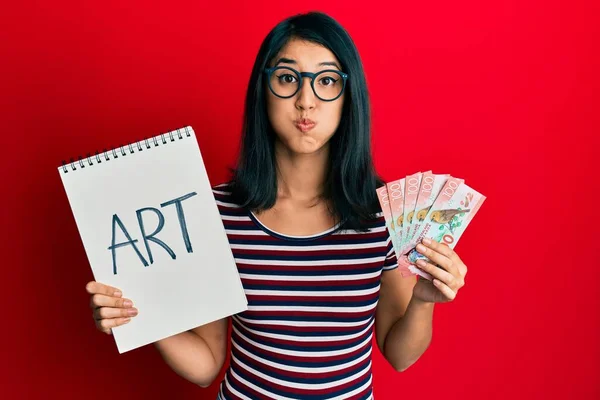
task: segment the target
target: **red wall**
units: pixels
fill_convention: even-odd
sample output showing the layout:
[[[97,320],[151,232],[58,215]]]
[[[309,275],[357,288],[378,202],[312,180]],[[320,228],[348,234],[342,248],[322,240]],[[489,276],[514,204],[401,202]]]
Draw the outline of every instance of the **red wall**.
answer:
[[[372,97],[375,157],[378,170],[387,181],[427,168],[461,177],[489,198],[455,249],[470,269],[466,285],[453,303],[435,306],[433,343],[423,357],[405,373],[395,374],[378,353],[374,353],[375,387],[377,399],[585,399],[600,399],[599,274],[597,203],[599,111],[598,3],[573,1],[443,1],[357,4],[334,0],[297,7],[294,2],[256,1],[232,6],[229,2],[107,2],[23,2],[18,6],[3,5],[0,27],[0,104],[3,140],[1,161],[3,201],[1,329],[3,349],[0,394],[12,393],[17,398],[44,398],[52,393],[68,398],[106,399],[159,397],[214,399],[217,385],[203,390],[174,375],[151,345],[119,356],[112,338],[95,331],[84,286],[92,277],[56,168],[63,159],[122,144],[190,124],[195,128],[213,184],[226,179],[226,169],[235,159],[240,132],[245,86],[261,40],[278,21],[291,14],[318,8],[333,15],[350,31],[361,53]]]

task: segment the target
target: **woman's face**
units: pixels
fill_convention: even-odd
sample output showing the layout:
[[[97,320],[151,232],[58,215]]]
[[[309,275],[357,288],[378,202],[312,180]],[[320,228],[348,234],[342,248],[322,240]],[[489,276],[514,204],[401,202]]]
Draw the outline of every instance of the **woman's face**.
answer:
[[[311,87],[311,78],[305,76],[299,91],[293,96],[289,98],[282,98],[275,96],[267,86],[267,108],[269,120],[280,142],[292,153],[303,154],[313,153],[323,148],[335,132],[340,122],[345,93],[333,101],[323,101],[316,96]],[[288,42],[274,59],[269,67],[282,66],[288,66],[299,72],[311,72],[316,73],[323,70],[331,69],[341,71],[341,64],[330,50],[320,45],[302,40],[294,39]],[[336,83],[323,74],[317,77],[317,82],[314,82],[315,88],[320,85],[319,92],[321,97],[325,97],[321,93],[334,90],[331,85],[342,85],[341,79]],[[272,84],[287,85],[293,85],[295,78],[280,70],[275,70],[271,79]],[[302,121],[307,119],[312,121]]]

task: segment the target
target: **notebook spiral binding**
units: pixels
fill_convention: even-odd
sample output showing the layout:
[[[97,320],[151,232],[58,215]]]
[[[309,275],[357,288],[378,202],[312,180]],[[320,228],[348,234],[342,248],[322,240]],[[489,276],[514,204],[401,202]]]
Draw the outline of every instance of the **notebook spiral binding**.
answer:
[[[159,141],[164,145],[170,142],[174,142],[176,134],[178,139],[183,139],[182,131],[184,131],[186,137],[191,137],[189,127],[185,127],[149,138],[134,142],[114,148],[110,150],[105,149],[101,152],[95,151],[95,154],[88,153],[86,157],[79,156],[77,160],[71,157],[68,163],[64,160],[62,161],[61,166],[64,174],[69,172],[68,165],[70,164],[71,170],[74,171],[78,168],[76,164],[79,164],[79,168],[82,169],[86,167],[86,163],[89,167],[94,165],[93,159],[95,158],[97,164],[102,164],[102,157],[106,162],[119,157],[117,153],[121,153],[122,156],[126,156],[127,152],[125,148],[126,146],[128,149],[130,154],[134,154],[136,147],[138,152],[143,151],[143,147],[149,149],[152,147],[150,142],[154,143],[154,147],[159,146]],[[167,141],[166,135],[169,135],[169,141]]]

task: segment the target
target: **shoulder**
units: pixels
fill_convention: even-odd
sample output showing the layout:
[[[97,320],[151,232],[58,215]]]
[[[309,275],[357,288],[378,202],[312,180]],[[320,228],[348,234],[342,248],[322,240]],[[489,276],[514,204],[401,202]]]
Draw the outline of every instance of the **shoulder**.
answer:
[[[371,219],[365,225],[367,229],[372,230],[381,231],[385,231],[386,225],[386,221],[383,212],[379,211],[378,211],[373,214]]]
[[[219,196],[220,197],[230,196],[231,194],[231,183],[229,182],[223,182],[218,184],[211,187],[214,195],[215,195],[215,197]]]
[[[212,186],[212,191],[219,210],[223,212],[223,211],[235,209],[239,209],[240,205],[235,202],[232,195],[231,182],[223,182],[216,185]]]

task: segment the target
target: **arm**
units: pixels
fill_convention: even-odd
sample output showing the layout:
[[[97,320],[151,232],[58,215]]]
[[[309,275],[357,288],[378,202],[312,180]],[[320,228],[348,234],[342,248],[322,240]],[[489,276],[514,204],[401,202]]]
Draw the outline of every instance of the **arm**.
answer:
[[[382,272],[379,303],[376,312],[376,335],[378,347],[386,359],[397,371],[402,372],[416,362],[428,347],[431,341],[432,333],[433,303],[424,302],[412,296],[413,290],[416,283],[416,277],[402,277],[398,269]]]
[[[224,318],[179,334],[160,340],[154,343],[165,362],[180,376],[202,387],[210,386],[219,373],[224,363],[226,356],[228,318]]]

